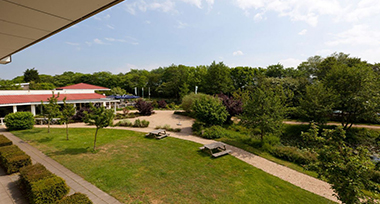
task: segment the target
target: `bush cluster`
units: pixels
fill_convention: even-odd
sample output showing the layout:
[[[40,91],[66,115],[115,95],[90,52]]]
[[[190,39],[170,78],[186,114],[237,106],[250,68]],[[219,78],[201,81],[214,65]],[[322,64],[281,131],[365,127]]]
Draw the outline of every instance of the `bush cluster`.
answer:
[[[132,122],[128,120],[124,120],[120,121],[114,125],[116,126],[133,127],[139,127],[141,128],[148,127],[150,122],[145,120],[136,119],[133,124]]]
[[[20,170],[20,182],[22,187],[26,192],[27,197],[30,203],[35,204],[54,203],[59,200],[61,200],[64,196],[68,194],[69,189],[64,180],[47,170],[43,165],[39,164],[27,166]]]
[[[141,99],[137,101],[135,105],[136,109],[138,110],[141,115],[148,116],[152,114],[153,108],[152,104],[145,101]]]
[[[161,109],[167,108],[167,104],[165,100],[161,100],[157,102],[157,103],[158,108],[162,108]]]
[[[85,195],[81,193],[75,193],[74,195],[68,196],[57,202],[55,203],[58,204],[92,204],[92,201]]]
[[[317,155],[309,151],[305,150],[301,150],[296,147],[288,146],[278,146],[273,148],[271,152],[273,156],[282,159],[301,165],[305,165],[310,164],[317,161]]]
[[[204,138],[211,139],[215,139],[228,136],[227,135],[226,132],[224,128],[220,126],[211,126],[211,127],[204,129],[203,133],[200,135]]]
[[[5,136],[0,134],[0,147],[5,146],[12,145],[13,144],[12,141],[11,141],[6,137]]]
[[[10,174],[18,172],[22,167],[26,166],[31,165],[31,160],[30,156],[25,154],[25,152],[24,152],[15,145],[8,145],[10,146],[6,146],[0,147],[0,164],[5,170],[7,174]]]
[[[4,122],[5,122],[6,127],[10,130],[17,130],[32,129],[34,125],[34,117],[32,113],[30,112],[17,112],[15,113],[11,113],[5,116]]]
[[[162,126],[156,126],[155,129],[165,129],[166,131],[179,132],[181,131],[181,128],[172,128],[170,125],[166,124]]]
[[[140,116],[140,114],[138,113],[133,112],[133,113],[124,114],[118,113],[115,115],[115,118],[116,120],[119,119],[134,118]]]

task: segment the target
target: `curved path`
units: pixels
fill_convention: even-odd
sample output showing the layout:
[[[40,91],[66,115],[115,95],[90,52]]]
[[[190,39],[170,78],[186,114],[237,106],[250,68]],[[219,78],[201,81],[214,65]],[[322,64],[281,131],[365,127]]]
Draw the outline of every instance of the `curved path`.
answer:
[[[296,171],[282,165],[277,164],[273,162],[248,152],[230,145],[227,145],[227,149],[232,149],[232,156],[233,156],[249,164],[281,179],[306,190],[331,200],[335,202],[339,202],[335,196],[333,191],[328,183],[315,178]],[[115,127],[107,127],[114,129],[125,129],[142,132],[150,132],[157,126],[169,125],[173,128],[182,128],[181,132],[177,133],[170,133],[170,136],[181,139],[195,142],[203,145],[211,143],[216,141],[201,138],[192,135],[191,126],[194,120],[188,117],[173,114],[174,111],[154,111],[157,113],[148,117],[144,116],[136,118],[128,119],[132,122],[137,119],[143,120],[144,119],[150,122],[149,127],[145,128]],[[83,123],[76,123],[74,124],[70,124],[70,128],[93,128],[93,126],[89,126]],[[66,127],[62,125],[54,125],[51,127],[61,128]],[[34,126],[37,127],[47,127],[45,126]]]

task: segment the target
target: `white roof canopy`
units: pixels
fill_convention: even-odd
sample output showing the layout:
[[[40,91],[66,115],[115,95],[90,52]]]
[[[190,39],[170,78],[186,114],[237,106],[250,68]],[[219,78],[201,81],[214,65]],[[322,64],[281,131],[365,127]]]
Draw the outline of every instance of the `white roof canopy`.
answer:
[[[9,63],[11,55],[42,40],[63,30],[102,11],[123,1],[124,0],[0,0],[0,64]]]

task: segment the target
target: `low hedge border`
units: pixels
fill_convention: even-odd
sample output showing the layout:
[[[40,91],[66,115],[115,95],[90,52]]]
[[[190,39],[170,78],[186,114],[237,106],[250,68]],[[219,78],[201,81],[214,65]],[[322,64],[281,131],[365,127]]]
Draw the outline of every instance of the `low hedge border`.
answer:
[[[19,172],[20,168],[24,167],[25,166],[31,165],[31,160],[30,156],[26,154],[20,149],[15,145],[8,145],[10,146],[6,146],[0,147],[0,166],[2,166],[5,170],[7,174],[11,174],[14,173]]]
[[[93,204],[91,200],[84,194],[80,193],[75,193],[74,195],[68,196],[57,202],[55,203],[58,204]]]
[[[57,176],[46,169],[43,165],[39,164],[34,164],[36,165],[32,165],[24,167],[20,170],[20,181],[22,189],[25,190],[28,199],[31,204],[35,204],[54,203],[62,199],[69,192],[69,188],[63,179]]]
[[[0,147],[4,146],[8,146],[13,144],[12,141],[11,141],[6,137],[5,136],[0,134]]]

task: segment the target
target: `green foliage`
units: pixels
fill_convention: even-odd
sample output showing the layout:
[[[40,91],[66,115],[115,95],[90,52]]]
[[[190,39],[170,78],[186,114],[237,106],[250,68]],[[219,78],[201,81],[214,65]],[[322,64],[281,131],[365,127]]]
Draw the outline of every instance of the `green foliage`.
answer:
[[[48,132],[50,132],[50,125],[53,118],[60,117],[61,113],[59,109],[60,107],[58,104],[58,99],[60,94],[58,93],[56,97],[53,90],[52,95],[49,99],[48,97],[48,102],[47,104],[42,101],[41,102],[43,109],[44,114],[47,118],[48,122]]]
[[[116,126],[120,126],[131,127],[132,126],[132,122],[128,120],[122,120],[115,124]]]
[[[156,126],[155,129],[165,129],[166,131],[179,132],[181,131],[181,128],[173,128],[168,124],[166,124],[162,126]]]
[[[85,112],[85,123],[96,126],[96,129],[94,141],[94,145],[93,149],[95,152],[96,148],[96,143],[98,130],[105,127],[109,126],[113,124],[114,113],[113,110],[109,109],[105,109],[105,106],[95,107],[91,104],[90,103],[90,108],[91,112]]]
[[[194,112],[195,116],[196,119],[204,123],[208,126],[216,125],[220,125],[224,123],[227,119],[228,113],[226,109],[220,100],[211,96],[204,95],[194,101],[192,108]]]
[[[34,118],[32,113],[30,112],[17,112],[15,113],[11,113],[5,116],[4,122],[5,122],[6,127],[10,130],[15,130],[32,129],[34,125]]]
[[[140,121],[140,119],[136,119],[134,122],[133,127],[139,127],[144,128],[149,126],[149,121],[144,120]]]
[[[218,65],[214,60],[213,63],[209,66],[207,70],[207,74],[205,76],[205,80],[203,81],[203,85],[205,93],[211,94],[228,93],[232,92],[233,88],[233,82],[230,76],[230,71],[229,67],[224,64],[223,62],[219,62]]]
[[[6,137],[5,136],[0,134],[0,147],[4,146],[8,146],[13,144],[11,140],[10,140]]]
[[[364,189],[374,185],[371,180],[371,172],[374,166],[370,159],[367,148],[361,147],[354,149],[348,146],[344,141],[346,137],[345,132],[341,127],[339,127],[333,130],[324,130],[321,136],[317,135],[315,130],[310,131],[304,138],[308,138],[308,140],[313,140],[321,144],[322,148],[317,148],[318,154],[318,160],[315,165],[317,168],[319,174],[324,176],[332,186],[332,187],[336,193],[337,198],[344,203],[361,203],[361,200],[365,200],[367,199],[362,191]]]
[[[66,101],[66,96],[63,100],[64,105],[63,103],[62,113],[61,117],[62,121],[64,121],[66,125],[66,139],[69,140],[69,130],[68,125],[71,118],[75,115],[76,111],[76,110],[73,104],[67,104]]]
[[[208,128],[204,129],[204,130],[201,136],[204,138],[211,139],[215,139],[219,138],[224,137],[226,136],[225,131],[225,129],[220,126],[215,125],[213,126],[212,126]]]
[[[92,204],[92,202],[87,196],[87,195],[80,193],[77,192],[72,195],[68,196],[57,202],[55,203],[58,204]]]
[[[63,179],[53,174],[49,171],[41,164],[36,164],[25,167],[20,170],[20,182],[22,186],[25,190],[27,194],[28,199],[30,203],[35,204],[55,203],[56,201],[60,200],[69,192],[69,188]]]
[[[22,90],[21,86],[19,85],[15,85],[15,83],[11,81],[5,80],[0,80],[0,90]]]
[[[186,111],[186,112],[190,112],[192,111],[192,107],[195,100],[200,99],[198,98],[206,97],[206,94],[201,93],[195,94],[196,93],[191,93],[187,95],[182,98],[182,103],[181,105],[182,109]]]
[[[6,173],[9,174],[19,172],[20,168],[24,167],[25,166],[31,165],[31,161],[30,156],[27,155],[20,149],[15,145],[9,145],[11,146],[6,146],[0,147],[0,165],[4,168]]]
[[[253,92],[249,101],[247,101],[243,108],[243,112],[240,116],[242,124],[248,127],[253,128],[259,128],[260,132],[261,140],[263,143],[264,138],[267,133],[277,134],[281,130],[282,122],[284,118],[286,111],[286,104],[285,106],[286,99],[285,95],[281,87],[277,86],[273,87],[269,85],[264,81],[253,91]]]
[[[125,95],[127,93],[126,90],[123,89],[119,87],[112,87],[110,93],[111,91],[111,95]]]
[[[30,82],[32,81],[38,83],[40,82],[39,74],[37,70],[34,69],[36,68],[31,68],[33,69],[27,69],[24,73],[24,82]]]
[[[276,157],[287,161],[293,162],[300,165],[306,165],[311,164],[317,161],[317,154],[311,152],[307,150],[301,150],[296,147],[288,146],[277,146],[272,149],[271,154]]]
[[[192,125],[192,130],[194,134],[200,136],[202,133],[202,129],[203,131],[206,125],[205,123],[201,122],[196,120]]]
[[[50,83],[35,83],[33,80],[31,83],[30,81],[29,88],[31,90],[51,90],[55,89],[55,88],[54,84]]]
[[[336,95],[331,89],[327,88],[321,83],[318,82],[313,84],[306,87],[306,93],[301,97],[300,102],[299,111],[302,118],[308,121],[313,121],[319,124],[325,124],[333,112],[333,108],[335,104],[336,99]]]
[[[379,84],[376,75],[370,66],[364,62],[354,63],[353,65],[349,65],[347,63],[339,63],[337,62],[330,66],[323,80],[324,85],[332,90],[336,94],[335,109],[341,111],[338,117],[345,129],[349,129],[352,125],[363,119],[374,119],[377,117],[377,113],[379,109]]]

